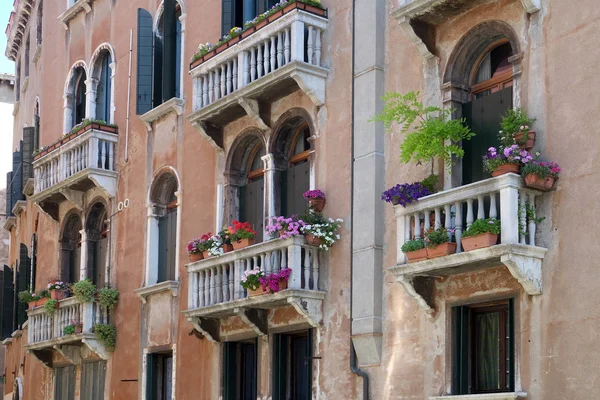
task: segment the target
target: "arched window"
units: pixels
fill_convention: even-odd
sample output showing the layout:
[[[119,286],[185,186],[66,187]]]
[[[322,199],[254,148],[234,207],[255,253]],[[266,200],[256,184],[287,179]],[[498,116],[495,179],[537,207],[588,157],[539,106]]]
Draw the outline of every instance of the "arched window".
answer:
[[[36,43],[41,46],[43,39],[43,0],[38,1],[37,16],[37,28]]]
[[[508,59],[513,55],[511,46],[508,42],[502,43],[493,45],[495,46],[484,55],[475,71],[471,91],[472,97],[477,98],[494,93],[513,86],[512,66]]]
[[[72,127],[80,123],[85,119],[86,105],[86,95],[87,89],[86,84],[87,78],[85,70],[83,67],[77,67],[72,78],[74,83],[72,96],[72,112],[71,127]]]
[[[81,218],[76,214],[71,214],[66,218],[60,240],[60,261],[61,271],[60,269],[61,280],[65,282],[76,282],[80,280],[81,251],[82,235],[81,237],[82,223]]]
[[[177,250],[178,228],[178,200],[177,196],[178,186],[177,177],[171,172],[164,172],[155,179],[150,189],[150,214],[148,220],[147,279],[147,285],[153,285],[157,283],[177,280],[177,261],[178,255]]]
[[[111,108],[112,104],[111,100],[112,92],[112,74],[111,65],[113,61],[110,52],[107,50],[102,50],[93,67],[94,69],[94,81],[96,85],[94,104],[95,102],[95,119],[105,121],[109,123],[113,123],[111,116]]]
[[[105,275],[108,253],[108,225],[106,208],[103,203],[99,202],[92,206],[86,220],[87,267],[86,276],[98,287],[103,287],[105,284],[106,273]]]

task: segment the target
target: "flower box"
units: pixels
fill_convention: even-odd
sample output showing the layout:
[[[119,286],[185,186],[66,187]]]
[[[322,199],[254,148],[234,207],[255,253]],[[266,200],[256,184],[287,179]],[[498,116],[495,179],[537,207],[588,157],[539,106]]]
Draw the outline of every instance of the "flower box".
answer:
[[[514,173],[519,174],[520,172],[520,165],[512,163],[507,163],[501,165],[495,170],[491,173],[492,177],[495,177],[510,173]]]
[[[498,240],[498,235],[487,232],[479,235],[471,236],[467,237],[463,237],[461,241],[462,246],[465,251],[470,251],[475,250],[481,248],[490,247],[496,244]]]
[[[51,299],[57,300],[61,300],[67,298],[68,296],[67,290],[63,289],[58,289],[60,290],[52,290],[50,291]]]
[[[457,244],[452,242],[447,242],[432,248],[427,247],[427,258],[435,258],[445,256],[456,253]]]
[[[203,259],[203,252],[199,252],[195,253],[189,254],[189,260],[191,263],[199,261]]]
[[[552,190],[555,184],[556,180],[554,177],[550,176],[544,178],[536,174],[527,174],[524,178],[526,186],[537,190],[546,192]]]
[[[75,331],[74,334],[81,334],[83,330],[83,329],[82,325],[75,325],[74,328]]]
[[[405,254],[409,263],[421,261],[427,259],[427,250],[428,249],[425,248],[414,251],[406,252]]]
[[[247,239],[241,239],[237,241],[232,242],[233,248],[233,250],[238,250],[255,244],[256,240],[255,238],[250,239],[246,238]]]
[[[534,147],[536,134],[534,131],[529,131],[528,134],[527,139],[524,143],[523,141],[525,137],[526,133],[524,132],[515,133],[513,137],[518,144],[520,148],[528,151],[532,149]]]
[[[214,256],[210,254],[208,250],[207,251],[203,251],[202,253],[203,259],[207,259],[212,257]]]
[[[248,289],[248,295],[249,297],[253,297],[262,295],[266,294],[270,294],[270,293],[269,289],[263,289],[262,285],[255,290]],[[288,285],[287,279],[279,282],[279,291],[286,289],[287,289]]]
[[[223,244],[222,247],[224,253],[230,252],[235,250],[233,244]]]
[[[307,244],[312,246],[319,247],[322,243],[322,239],[312,234],[305,234],[305,240]]]
[[[318,212],[322,212],[326,204],[326,199],[324,198],[312,198],[308,200],[310,208],[315,211]]]

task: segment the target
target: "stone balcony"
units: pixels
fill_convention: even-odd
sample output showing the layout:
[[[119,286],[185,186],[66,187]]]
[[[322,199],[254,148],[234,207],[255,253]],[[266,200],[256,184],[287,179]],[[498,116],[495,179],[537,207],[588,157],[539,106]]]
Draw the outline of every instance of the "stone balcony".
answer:
[[[267,311],[274,308],[291,305],[313,326],[320,326],[322,322],[322,304],[326,292],[319,290],[321,267],[323,263],[320,249],[306,244],[303,237],[294,237],[287,239],[278,239],[265,242],[216,257],[203,260],[187,265],[189,282],[188,307],[184,314],[197,330],[212,342],[220,341],[220,319],[237,315],[259,335],[268,335]],[[288,282],[288,288],[275,293],[249,297],[247,292],[240,284],[240,279],[244,272],[259,267],[267,273],[276,272],[286,268],[291,268],[292,272]]]
[[[223,126],[243,116],[248,115],[255,120],[261,129],[267,129],[267,125],[262,118],[263,111],[261,107],[291,93],[299,88],[309,96],[317,107],[325,103],[325,91],[328,69],[323,66],[322,59],[323,40],[328,24],[328,18],[297,8],[286,13],[248,36],[243,35],[240,41],[201,63],[193,63],[190,72],[193,79],[193,113],[187,118],[220,146],[220,132]]]
[[[397,265],[389,270],[422,308],[429,312],[433,312],[434,305],[433,292],[433,280],[437,277],[449,276],[504,265],[530,295],[539,295],[542,291],[542,263],[547,249],[536,245],[536,229],[535,200],[542,193],[525,187],[522,178],[515,174],[507,174],[424,197],[405,208],[399,205],[394,207],[397,221]],[[423,237],[422,232],[432,227],[438,228],[442,226],[454,230],[457,246],[456,254],[411,263],[407,263],[405,256],[401,249],[402,245],[410,239]],[[500,244],[463,253],[461,247],[461,235],[475,220],[485,218],[499,218],[501,225]]]
[[[68,136],[45,149],[34,157],[34,194],[30,197],[49,215],[57,219],[58,204],[64,201],[72,202],[78,208],[83,208],[83,193],[95,187],[100,188],[107,197],[112,198],[116,196],[117,182],[117,173],[115,169],[115,154],[118,137],[116,128],[95,124],[91,124],[78,133]]]
[[[97,303],[80,303],[74,298],[68,298],[59,301],[59,307],[52,316],[47,315],[43,306],[28,311],[28,338],[27,343],[24,347],[40,361],[50,367],[57,361],[66,361],[77,365],[83,356],[82,352],[92,352],[103,359],[108,359],[108,354],[103,345],[93,332],[93,327],[97,324],[107,324],[109,320],[108,315],[108,310],[102,307]],[[65,335],[63,331],[66,326],[70,325],[72,320],[83,323],[83,331],[79,334]]]

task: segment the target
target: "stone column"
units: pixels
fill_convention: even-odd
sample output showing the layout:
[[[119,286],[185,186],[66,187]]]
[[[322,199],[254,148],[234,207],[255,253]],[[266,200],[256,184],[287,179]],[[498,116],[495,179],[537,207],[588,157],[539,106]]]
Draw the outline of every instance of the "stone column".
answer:
[[[374,123],[369,120],[383,109],[385,49],[386,5],[384,0],[356,0],[356,10],[354,78],[354,162],[352,241],[353,249],[352,302],[353,306],[352,327],[352,338],[358,357],[359,365],[377,365],[381,363],[382,341],[382,298],[383,286],[384,203],[380,199],[380,195],[385,189],[384,125],[380,123]]]
[[[63,133],[69,133],[72,127],[72,100],[73,98],[71,94],[64,94],[63,97],[64,104],[63,105],[64,114],[63,119]]]
[[[156,214],[154,204],[149,204],[148,207],[147,223],[146,266],[146,277],[145,286],[150,286],[156,284],[158,280],[158,259],[159,255],[158,251],[159,231],[159,215]]]

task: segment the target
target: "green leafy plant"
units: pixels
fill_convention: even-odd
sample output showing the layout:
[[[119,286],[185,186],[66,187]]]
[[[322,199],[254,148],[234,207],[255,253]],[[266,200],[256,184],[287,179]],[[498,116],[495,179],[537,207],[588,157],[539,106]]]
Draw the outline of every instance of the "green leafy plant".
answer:
[[[420,183],[432,193],[436,193],[437,192],[436,187],[439,179],[438,175],[434,174],[432,174],[426,178],[420,182]]]
[[[424,240],[428,248],[433,248],[437,246],[451,241],[451,236],[454,232],[454,229],[447,230],[443,227],[437,228],[439,229],[430,228],[425,234]]]
[[[96,286],[88,279],[86,279],[73,284],[72,289],[74,297],[81,303],[88,303],[93,302],[95,297],[96,291]]]
[[[118,289],[110,288],[103,288],[98,291],[98,301],[101,306],[111,309],[115,306],[118,301],[119,295]]]
[[[401,162],[408,163],[412,161],[420,162],[441,158],[448,165],[452,165],[453,157],[462,158],[465,154],[459,143],[462,140],[469,140],[475,135],[465,123],[464,119],[451,119],[452,111],[430,106],[426,107],[418,100],[419,92],[410,92],[403,95],[396,93],[387,93],[383,99],[385,103],[383,111],[373,119],[376,121],[383,122],[388,131],[392,131],[394,123],[400,125],[402,133],[408,133],[401,145]]]
[[[535,207],[528,202],[526,202],[525,205],[519,205],[518,210],[519,232],[522,236],[527,234],[526,229],[526,225],[521,223],[521,219],[520,216],[524,213],[526,217],[526,220],[534,222],[536,225],[544,221],[546,217],[537,217]]]
[[[485,219],[479,219],[473,222],[473,223],[462,235],[463,238],[467,237],[476,236],[481,234],[488,233],[499,235],[501,227],[500,220],[493,218],[489,218]]]
[[[93,331],[96,335],[98,339],[102,342],[107,350],[111,352],[114,351],[116,343],[116,326],[109,324],[96,324],[93,329]]]
[[[63,328],[63,334],[66,335],[71,335],[75,333],[75,327],[73,325],[69,325]]]
[[[52,316],[55,312],[58,306],[58,301],[54,299],[49,299],[44,305],[44,311],[47,315]]]
[[[21,303],[29,303],[35,301],[36,301],[32,293],[27,290],[28,291],[22,291],[18,293],[18,298]]]
[[[501,121],[501,131],[499,131],[499,139],[504,147],[509,147],[517,142],[514,136],[516,134],[521,132],[524,133],[523,138],[518,141],[518,144],[525,144],[529,138],[530,126],[535,122],[535,118],[529,118],[524,110],[520,108],[515,109],[509,109]]]
[[[69,134],[69,135],[74,134],[78,132],[88,126],[95,123],[98,124],[114,128],[118,128],[116,124],[110,124],[103,120],[93,119],[84,119],[82,122],[74,126],[71,130]]]
[[[401,251],[405,253],[415,251],[417,251],[425,248],[425,241],[422,239],[417,239],[415,240],[410,240],[405,243],[401,248]]]

